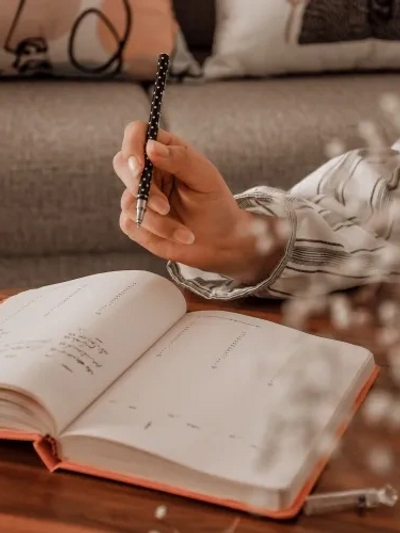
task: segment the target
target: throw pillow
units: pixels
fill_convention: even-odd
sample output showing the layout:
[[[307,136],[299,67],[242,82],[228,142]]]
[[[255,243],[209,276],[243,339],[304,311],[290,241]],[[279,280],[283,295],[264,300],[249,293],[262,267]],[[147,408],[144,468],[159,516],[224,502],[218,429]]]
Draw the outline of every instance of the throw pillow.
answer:
[[[217,27],[215,33],[213,55],[206,61],[205,74],[208,78],[243,76],[260,76],[290,73],[332,71],[359,69],[400,68],[400,0],[245,0],[217,0]]]
[[[0,75],[13,76],[45,74],[61,76],[113,77],[124,75],[142,80],[151,79],[155,76],[158,54],[164,52],[172,55],[171,70],[172,75],[199,74],[199,69],[189,52],[174,16],[171,0],[0,0]]]

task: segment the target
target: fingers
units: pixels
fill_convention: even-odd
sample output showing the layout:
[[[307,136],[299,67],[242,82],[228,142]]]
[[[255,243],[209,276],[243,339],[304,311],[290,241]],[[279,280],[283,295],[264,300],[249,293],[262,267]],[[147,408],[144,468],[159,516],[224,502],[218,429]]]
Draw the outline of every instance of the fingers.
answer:
[[[139,181],[143,167],[136,167],[131,162],[131,160],[127,161],[122,152],[118,152],[114,158],[113,161],[114,170],[131,194],[136,197],[137,195]],[[167,197],[162,193],[154,182],[152,182],[150,190],[148,207],[162,215],[166,215],[170,209],[169,203]]]
[[[187,185],[192,189],[201,192],[209,192],[214,191],[216,187],[224,183],[222,178],[218,171],[210,161],[188,145],[181,143],[178,145],[172,144],[168,145],[158,141],[150,140],[147,144],[147,154],[154,166],[177,177],[181,181]]]
[[[123,212],[121,212],[120,219],[120,228],[130,239],[136,242],[141,246],[148,250],[155,255],[165,258],[168,258],[168,241],[155,235],[144,228],[137,229],[134,221]]]
[[[148,123],[141,121],[134,121],[126,126],[124,133],[121,151],[127,160],[131,156],[132,156],[138,159],[139,164],[143,166],[144,162],[144,153]],[[182,141],[171,133],[161,129],[159,130],[157,138],[161,143],[168,145],[173,144],[178,145],[182,143]]]
[[[211,162],[178,137],[167,131],[160,129],[156,141],[148,141],[146,149],[147,154],[155,167],[174,175],[193,189],[202,192],[214,191],[217,179],[222,184],[223,180],[218,171]],[[148,124],[139,120],[131,123],[126,127],[122,144],[121,151],[126,160],[130,159],[132,167],[143,169],[144,163],[144,152],[146,141],[146,136]]]
[[[123,194],[121,200],[121,208],[124,216],[123,219],[124,229],[121,225],[121,229],[126,233],[127,229],[130,238],[138,242],[144,238],[148,239],[150,234],[157,237],[170,240],[180,244],[189,245],[193,243],[195,238],[192,232],[180,222],[172,217],[160,215],[151,209],[147,209],[142,225],[139,229],[136,226],[136,200],[127,189]],[[142,234],[145,229],[145,235]]]

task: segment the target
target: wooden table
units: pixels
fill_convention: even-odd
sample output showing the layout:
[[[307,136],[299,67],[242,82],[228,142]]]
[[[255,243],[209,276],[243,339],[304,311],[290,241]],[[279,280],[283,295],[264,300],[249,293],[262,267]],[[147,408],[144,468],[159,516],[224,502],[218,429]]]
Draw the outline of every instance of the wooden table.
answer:
[[[158,505],[167,505],[168,517],[179,533],[222,533],[236,518],[240,519],[235,533],[315,533],[319,532],[330,533],[379,533],[400,532],[400,504],[392,508],[380,508],[362,515],[352,512],[340,513],[317,517],[299,516],[295,521],[279,522],[256,518],[221,508],[135,487],[64,472],[49,474],[28,443],[0,442],[0,533],[42,533],[113,532],[146,533],[152,530],[164,532],[169,530],[155,519],[154,512]],[[360,413],[355,418],[343,439],[340,453],[331,460],[315,488],[315,492],[379,486],[389,482],[400,490],[400,433],[368,427]],[[188,295],[190,310],[216,308],[233,310],[278,321],[281,315],[278,304],[253,300],[215,305]],[[367,452],[378,446],[390,448],[395,458],[395,465],[391,474],[383,478],[373,473],[366,465]],[[377,362],[383,366],[374,388],[394,390],[385,354],[375,351]],[[367,346],[374,346],[372,330],[365,328],[345,335],[346,339]],[[326,321],[317,318],[308,328],[322,334],[329,332]],[[0,297],[11,294],[3,292]]]

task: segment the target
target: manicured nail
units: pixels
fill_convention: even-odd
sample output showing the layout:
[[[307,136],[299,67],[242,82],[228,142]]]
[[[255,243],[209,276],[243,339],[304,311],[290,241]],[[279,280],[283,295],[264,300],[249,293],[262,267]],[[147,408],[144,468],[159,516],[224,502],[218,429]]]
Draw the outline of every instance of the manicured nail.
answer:
[[[141,171],[141,166],[137,158],[138,157],[132,156],[128,158],[128,166],[132,174],[135,178],[138,177]]]
[[[157,196],[151,196],[149,200],[149,207],[158,213],[162,215],[166,215],[170,212],[170,207],[169,202],[165,199],[161,197]]]
[[[180,243],[189,245],[194,243],[195,238],[194,234],[190,231],[186,229],[179,229],[174,232],[174,239]]]
[[[163,157],[168,157],[169,153],[169,150],[167,146],[157,141],[152,140],[148,140],[148,148],[156,155]]]

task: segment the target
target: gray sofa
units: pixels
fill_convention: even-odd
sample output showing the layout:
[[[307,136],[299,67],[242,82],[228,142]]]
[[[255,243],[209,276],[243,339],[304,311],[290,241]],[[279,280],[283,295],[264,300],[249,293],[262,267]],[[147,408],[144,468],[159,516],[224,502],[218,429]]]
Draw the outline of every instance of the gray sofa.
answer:
[[[2,81],[0,87],[0,288],[38,286],[105,270],[124,269],[146,269],[165,274],[165,264],[130,241],[119,229],[119,205],[122,186],[112,171],[112,158],[119,148],[124,128],[131,119],[148,119],[149,93],[144,86],[128,82],[104,81]],[[223,174],[234,192],[262,183],[286,189],[325,160],[324,145],[333,136],[341,137],[349,149],[361,145],[356,124],[365,117],[381,123],[391,142],[395,135],[383,121],[378,105],[381,93],[398,91],[400,75],[385,73],[286,77],[264,80],[249,80],[169,85],[163,115],[164,127],[185,138],[212,160]],[[189,45],[200,60],[210,52],[213,27],[213,2],[180,1],[176,3],[178,17]]]

